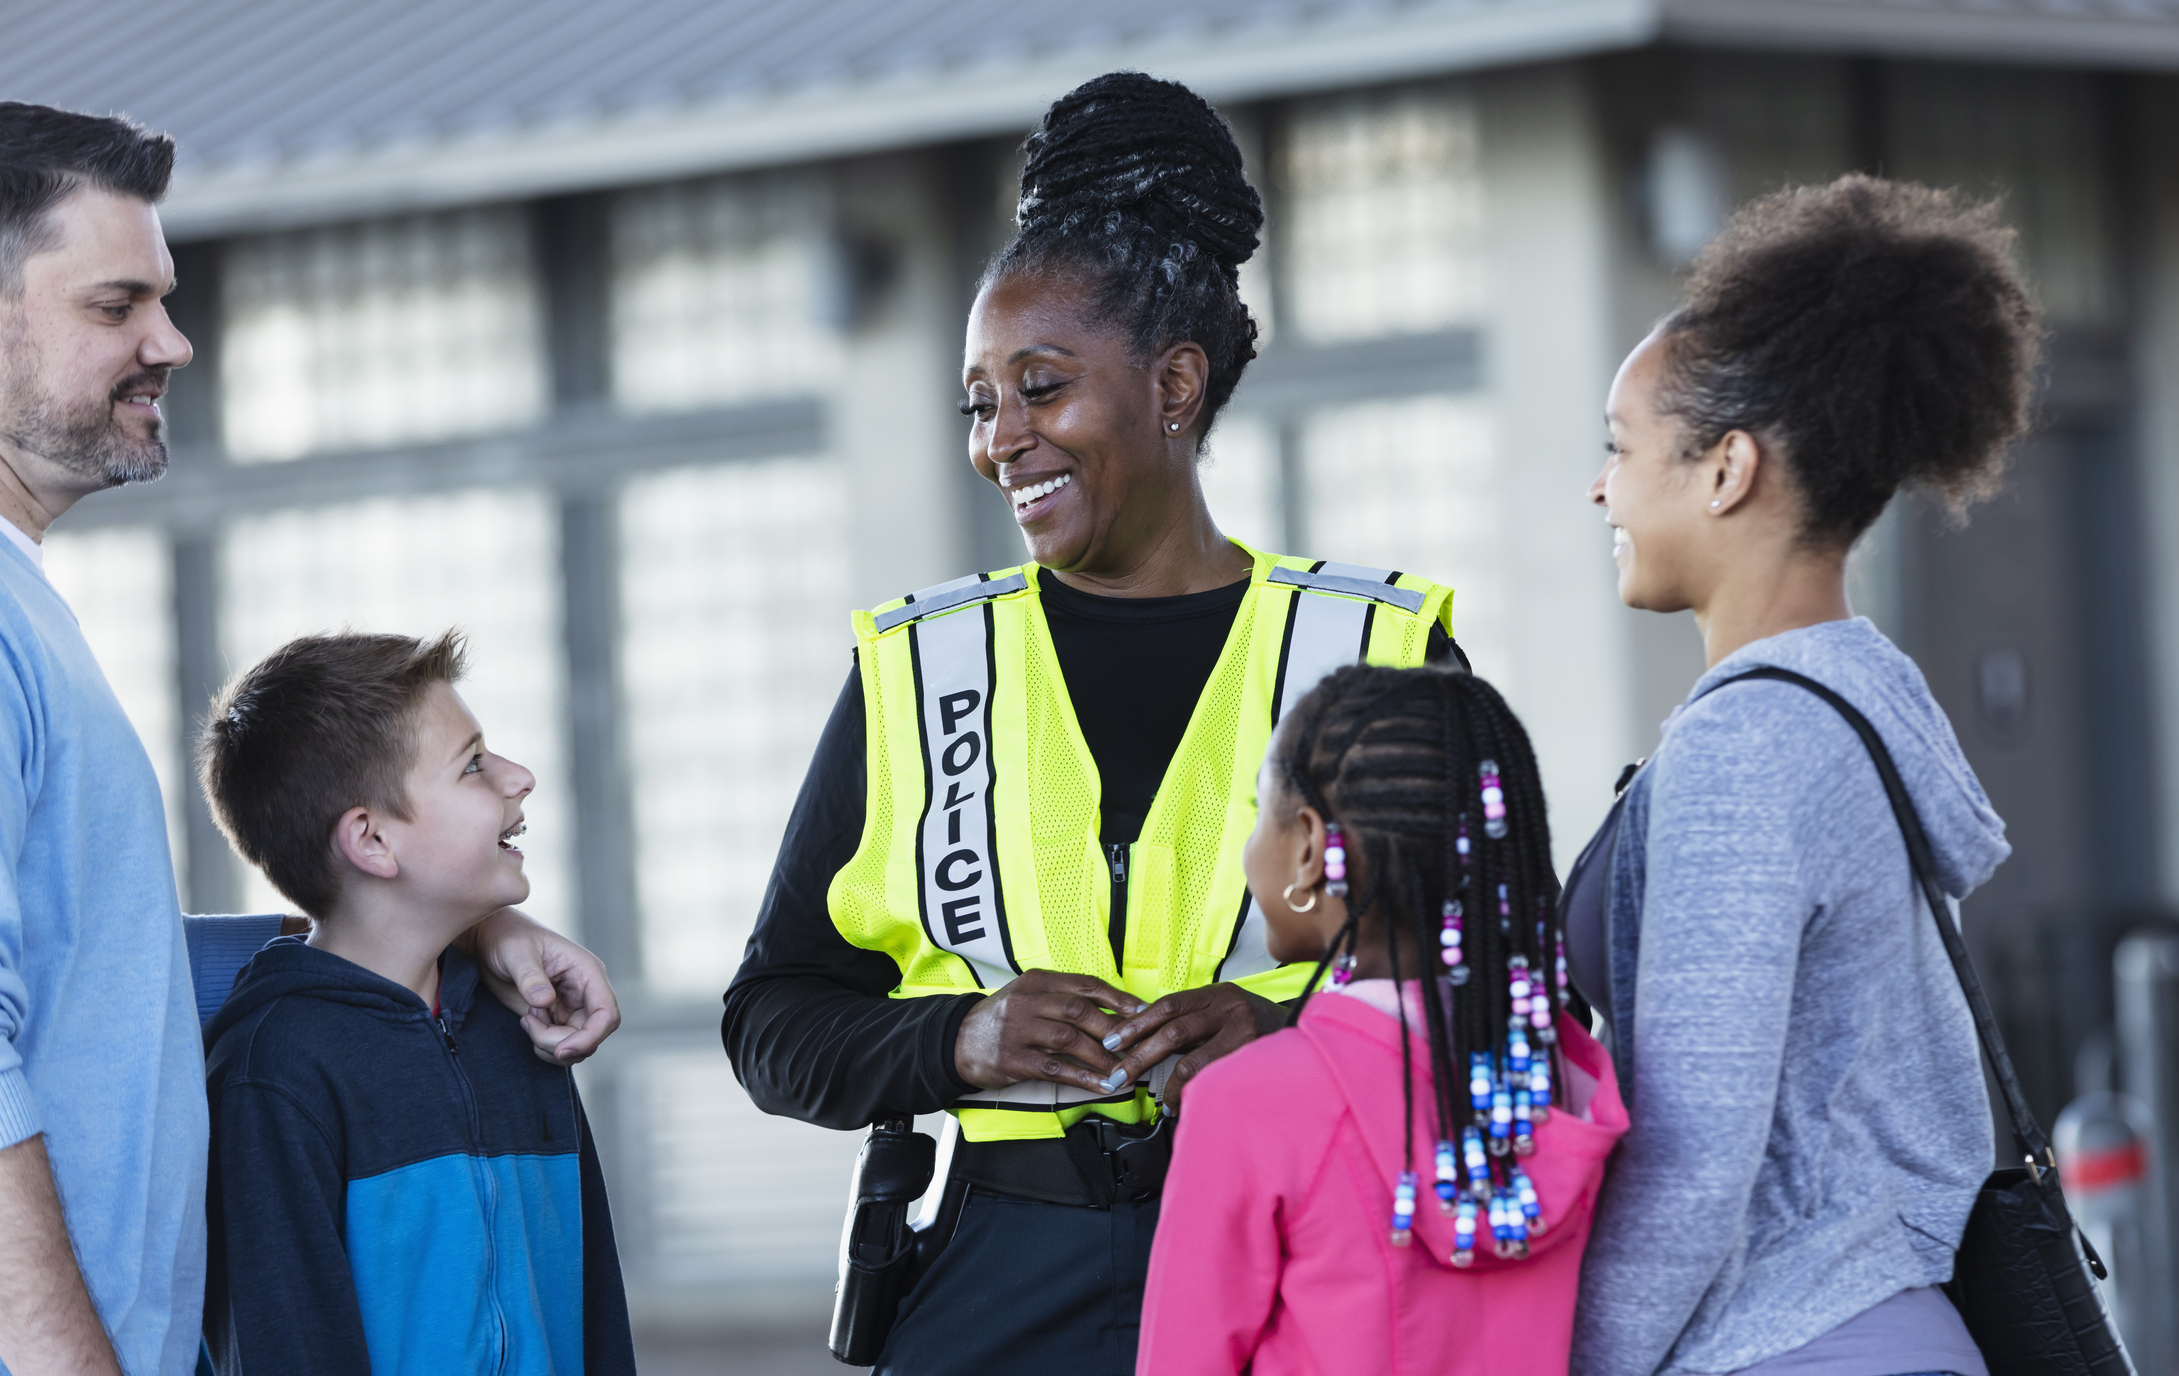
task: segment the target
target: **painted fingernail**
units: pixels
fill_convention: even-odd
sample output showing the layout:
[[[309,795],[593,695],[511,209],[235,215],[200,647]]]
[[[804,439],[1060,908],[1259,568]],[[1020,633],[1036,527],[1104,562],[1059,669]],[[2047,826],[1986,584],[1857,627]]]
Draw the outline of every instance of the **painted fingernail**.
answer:
[[[1116,1032],[1103,1039],[1102,1044],[1107,1051],[1116,1051],[1122,1040],[1122,1035]]]
[[[1115,1092],[1127,1081],[1128,1076],[1124,1066],[1115,1069],[1105,1080],[1100,1082],[1100,1086],[1107,1094]]]

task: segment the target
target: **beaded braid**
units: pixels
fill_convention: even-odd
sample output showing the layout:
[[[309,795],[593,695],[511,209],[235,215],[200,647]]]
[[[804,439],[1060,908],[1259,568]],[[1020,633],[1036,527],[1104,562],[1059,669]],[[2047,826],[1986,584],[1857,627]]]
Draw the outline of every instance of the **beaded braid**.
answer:
[[[1281,738],[1280,770],[1291,786],[1367,863],[1344,924],[1315,970],[1311,990],[1339,951],[1352,951],[1362,922],[1374,912],[1386,931],[1394,980],[1401,980],[1405,942],[1439,953],[1442,977],[1420,979],[1424,1030],[1436,1093],[1436,1194],[1442,1211],[1456,1218],[1454,1265],[1470,1265],[1484,1210],[1498,1256],[1527,1256],[1527,1239],[1546,1227],[1540,1200],[1520,1160],[1535,1149],[1533,1128],[1548,1117],[1558,1065],[1553,1005],[1565,1003],[1564,985],[1552,988],[1558,953],[1558,894],[1539,779],[1526,732],[1493,687],[1468,674],[1351,666],[1330,676],[1299,703]],[[1394,1243],[1409,1241],[1415,1200],[1413,1055],[1404,996],[1398,1003],[1406,1135],[1391,1224]]]

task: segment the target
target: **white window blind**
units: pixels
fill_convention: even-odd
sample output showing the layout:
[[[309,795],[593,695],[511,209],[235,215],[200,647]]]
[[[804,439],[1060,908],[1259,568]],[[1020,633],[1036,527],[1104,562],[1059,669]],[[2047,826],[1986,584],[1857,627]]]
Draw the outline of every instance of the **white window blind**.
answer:
[[[226,321],[220,373],[224,435],[230,455],[243,463],[291,459],[313,452],[439,440],[530,425],[542,416],[549,387],[526,218],[519,208],[500,207],[401,218],[237,240],[228,253],[224,279]]]
[[[1478,670],[1511,697],[1515,692],[1506,648],[1503,523],[1490,407],[1484,397],[1440,395],[1317,410],[1303,422],[1301,442],[1311,556],[1419,574],[1454,587],[1453,622],[1456,636]]]
[[[156,529],[120,528],[74,534],[50,533],[43,543],[46,574],[73,611],[111,687],[149,753],[161,786],[178,883],[186,878],[185,805],[194,781],[178,703],[171,550],[165,535]]]
[[[648,1053],[634,1060],[622,1079],[623,1105],[634,1108],[641,1125],[641,1194],[646,1206],[646,1255],[638,1260],[645,1281],[671,1283],[746,1281],[805,1283],[814,1297],[830,1290],[850,1176],[863,1134],[832,1131],[761,1112],[743,1092],[715,1041],[708,1048]]]
[[[1221,533],[1258,549],[1287,554],[1281,500],[1278,442],[1275,424],[1260,415],[1228,415],[1219,420],[1210,437],[1198,473],[1208,508]]]
[[[626,410],[648,412],[696,409],[817,390],[838,358],[835,334],[826,323],[828,293],[837,289],[826,184],[818,173],[797,171],[672,185],[625,193],[616,199],[613,219],[610,345],[614,399]]]
[[[1293,119],[1281,164],[1287,199],[1282,241],[1288,286],[1287,319],[1280,323],[1314,342],[1333,342],[1479,323],[1485,304],[1488,264],[1482,240],[1483,191],[1478,158],[1478,117],[1472,100],[1446,91],[1411,91],[1339,97],[1303,105]]]
[[[824,458],[784,458],[657,474],[631,482],[623,497],[623,718],[631,772],[645,978],[657,992],[716,998],[739,962],[800,781],[850,665],[847,535],[837,509],[848,487],[843,464]]]

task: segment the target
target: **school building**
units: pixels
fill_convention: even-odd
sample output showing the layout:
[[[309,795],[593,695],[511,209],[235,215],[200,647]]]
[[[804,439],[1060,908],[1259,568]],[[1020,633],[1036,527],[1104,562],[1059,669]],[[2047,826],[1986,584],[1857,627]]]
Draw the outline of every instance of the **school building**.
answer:
[[[957,373],[964,315],[980,267],[1009,232],[1018,142],[1049,101],[1094,73],[1126,66],[1189,82],[1231,116],[1268,207],[1267,245],[1243,278],[1268,340],[1211,443],[1204,483],[1228,533],[1285,551],[1422,572],[1456,585],[1459,638],[1527,719],[1541,750],[1561,858],[1570,858],[1702,664],[1692,624],[1619,607],[1607,528],[1582,493],[1601,462],[1603,392],[1619,358],[1673,302],[1679,272],[1740,199],[1859,168],[2004,196],[2052,326],[2041,419],[2007,494],[1955,530],[1926,505],[1894,512],[1856,556],[1856,601],[1920,660],[2008,823],[2016,853],[1966,916],[2038,1105],[2055,1113],[2110,1016],[2113,935],[2179,899],[2179,146],[2179,2],[2165,0],[1189,0],[1030,7],[983,0],[440,0],[236,0],[149,13],[113,0],[0,0],[0,96],[131,115],[181,140],[166,224],[183,284],[171,303],[198,356],[173,382],[171,475],[84,502],[48,541],[49,560],[161,769],[185,902],[203,912],[278,902],[230,853],[188,781],[186,736],[216,685],[288,636],[321,628],[468,629],[476,668],[468,693],[496,749],[532,767],[532,907],[610,961],[628,1021],[586,1073],[639,1323],[655,1330],[796,1321],[819,1333],[855,1138],[757,1114],[720,1054],[716,1023],[806,759],[849,664],[848,609],[1024,556],[1009,517],[966,465]]]

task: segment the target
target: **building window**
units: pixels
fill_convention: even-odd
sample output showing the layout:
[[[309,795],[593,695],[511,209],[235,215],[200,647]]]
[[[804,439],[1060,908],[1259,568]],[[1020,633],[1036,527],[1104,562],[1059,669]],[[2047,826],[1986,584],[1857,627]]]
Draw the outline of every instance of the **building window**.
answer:
[[[827,459],[782,458],[658,474],[631,481],[623,496],[623,721],[631,774],[644,967],[650,988],[669,995],[716,998],[741,958],[794,797],[851,661],[847,534],[838,512],[847,485],[843,465]]]
[[[1197,472],[1210,514],[1221,533],[1259,550],[1285,554],[1288,540],[1281,504],[1279,438],[1276,423],[1262,415],[1228,413],[1218,421],[1209,438]]]
[[[2071,73],[1902,64],[1889,68],[1889,169],[1894,175],[1938,186],[1959,186],[1975,197],[2003,196],[2005,217],[2020,229],[2022,255],[2041,302],[2053,320],[2063,324],[2105,323],[2119,316],[2122,298],[2112,245],[2115,214],[2106,191],[2103,90],[2092,77]]]
[[[43,543],[45,569],[53,585],[74,612],[94,656],[150,756],[161,787],[178,884],[186,880],[185,804],[195,781],[178,708],[171,549],[163,533],[155,529],[119,528],[78,533],[50,533]]]
[[[221,371],[224,435],[230,456],[244,463],[290,459],[314,452],[439,440],[530,425],[542,416],[548,391],[526,217],[520,209],[503,207],[385,220],[242,240],[232,245],[225,268],[225,327]]]
[[[1510,681],[1503,610],[1508,606],[1507,563],[1513,552],[1500,546],[1502,502],[1490,409],[1485,397],[1440,395],[1319,409],[1304,419],[1299,438],[1311,556],[1414,573],[1454,587],[1454,632],[1480,672],[1511,697],[1518,691]]]
[[[635,413],[690,410],[813,391],[837,361],[837,344],[826,310],[838,268],[831,246],[829,197],[821,174],[800,171],[655,187],[618,196],[612,226],[611,358],[613,395],[620,406]]]
[[[1478,118],[1473,101],[1446,91],[1344,96],[1305,104],[1295,111],[1279,166],[1286,200],[1281,234],[1287,319],[1280,323],[1313,342],[1337,342],[1388,334],[1426,332],[1479,322],[1486,304],[1487,262],[1482,236],[1483,193],[1478,154]]]
[[[715,1044],[708,1048],[650,1053],[635,1059],[621,1084],[622,1105],[634,1108],[630,1125],[641,1125],[629,1145],[640,1162],[638,1197],[645,1203],[642,1244],[632,1268],[645,1283],[689,1285],[732,1281],[821,1285],[835,1270],[843,1194],[862,1141],[860,1134],[827,1131],[795,1120],[765,1114],[748,1099]]]
[[[471,492],[428,499],[385,499],[237,519],[224,534],[220,573],[221,648],[230,673],[239,673],[294,636],[346,629],[430,637],[453,625],[469,635],[470,671],[457,689],[478,719],[491,749],[533,770],[538,786],[523,807],[531,829],[523,842],[532,893],[523,910],[565,931],[577,907],[570,861],[574,812],[566,763],[557,509],[545,494],[533,492]],[[255,911],[291,907],[253,870],[243,889]]]

